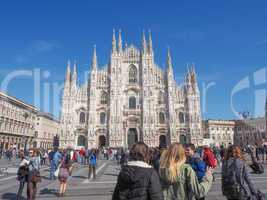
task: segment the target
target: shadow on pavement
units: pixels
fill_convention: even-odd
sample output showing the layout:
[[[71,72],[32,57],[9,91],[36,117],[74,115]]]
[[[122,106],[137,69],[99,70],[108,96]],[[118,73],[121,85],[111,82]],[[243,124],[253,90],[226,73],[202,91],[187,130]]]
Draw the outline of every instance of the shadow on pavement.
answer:
[[[39,194],[42,195],[48,194],[52,194],[57,195],[58,191],[55,189],[51,189],[45,188],[41,190],[40,190]]]
[[[42,179],[46,180],[50,180],[50,177],[45,176],[41,176]]]
[[[71,176],[74,178],[83,179],[87,179],[89,177],[85,176]]]
[[[1,197],[1,199],[6,200],[16,200],[17,196],[17,194],[13,193],[4,193]],[[21,200],[26,200],[26,198],[22,197],[21,196]]]

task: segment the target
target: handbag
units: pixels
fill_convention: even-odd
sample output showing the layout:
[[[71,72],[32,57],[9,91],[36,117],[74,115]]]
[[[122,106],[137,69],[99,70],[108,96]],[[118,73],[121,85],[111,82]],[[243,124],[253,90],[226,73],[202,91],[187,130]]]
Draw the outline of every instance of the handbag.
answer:
[[[17,175],[17,180],[20,181],[26,181],[26,179],[29,173],[29,169],[28,166],[21,166],[18,168]]]
[[[258,190],[256,195],[256,199],[259,200],[267,200],[267,198],[265,194],[264,194],[259,190]]]
[[[34,168],[34,166],[31,162],[30,164],[33,168],[32,171],[29,171],[29,181],[34,182],[32,183],[36,183],[41,182],[41,178],[40,171]]]
[[[60,170],[59,166],[55,172],[54,171],[54,176],[57,177],[59,176],[59,168]]]
[[[29,180],[34,183],[42,182],[41,181],[41,177],[40,172],[36,169],[32,169],[34,170],[30,171],[29,176],[30,177]]]

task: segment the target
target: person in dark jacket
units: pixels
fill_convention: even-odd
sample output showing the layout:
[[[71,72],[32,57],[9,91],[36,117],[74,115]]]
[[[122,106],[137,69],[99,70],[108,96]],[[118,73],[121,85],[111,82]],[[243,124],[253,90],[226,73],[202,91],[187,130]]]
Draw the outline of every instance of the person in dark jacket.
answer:
[[[141,142],[137,142],[137,143],[133,145],[130,151],[129,160],[128,164],[122,167],[118,177],[117,184],[114,191],[113,195],[112,200],[163,200],[163,195],[160,182],[159,177],[156,171],[148,163],[149,155],[148,157],[149,152],[149,148],[145,143]]]
[[[225,156],[225,160],[223,161],[222,170],[222,190],[224,197],[225,195],[228,200],[238,200],[249,199],[257,195],[257,191],[251,179],[250,172],[249,174],[248,168],[245,163],[245,161],[241,148],[235,145],[231,145],[228,149]]]
[[[17,174],[17,179],[19,182],[20,183],[18,192],[17,193],[17,198],[15,199],[19,200],[23,199],[22,194],[24,187],[25,183],[28,181],[28,177],[29,165],[30,161],[26,158],[23,151],[20,151],[19,156],[21,160]]]

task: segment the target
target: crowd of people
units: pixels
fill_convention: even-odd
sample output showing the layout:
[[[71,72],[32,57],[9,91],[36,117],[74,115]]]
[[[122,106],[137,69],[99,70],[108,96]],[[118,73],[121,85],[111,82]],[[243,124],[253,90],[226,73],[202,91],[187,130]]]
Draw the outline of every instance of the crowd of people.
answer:
[[[255,200],[260,196],[264,196],[255,187],[248,172],[248,165],[256,172],[263,173],[257,169],[257,165],[261,167],[267,157],[260,156],[256,146],[249,145],[242,149],[236,145],[231,145],[227,148],[222,147],[197,147],[193,144],[188,144],[184,145],[177,143],[172,144],[168,147],[164,148],[150,148],[141,141],[133,145],[131,149],[116,148],[83,149],[75,150],[71,148],[63,149],[54,148],[49,150],[41,149],[31,149],[28,151],[23,150],[13,154],[20,159],[20,163],[17,175],[19,186],[17,195],[17,199],[22,199],[22,193],[25,185],[27,184],[27,199],[32,200],[36,198],[38,184],[42,179],[40,173],[41,166],[49,167],[49,176],[50,180],[59,180],[58,198],[64,196],[67,188],[68,180],[77,164],[88,166],[88,180],[92,179],[96,179],[96,168],[98,160],[104,159],[115,161],[121,166],[121,170],[118,179],[112,198],[114,200],[143,200],[158,200],[162,199],[167,200],[192,200],[196,199],[200,200],[205,199],[210,189],[215,178],[213,174],[215,168],[220,165],[222,168],[222,190],[227,199],[232,200],[236,199],[241,200],[249,198],[238,198],[243,195]],[[240,196],[233,196],[234,192]],[[236,188],[231,187],[233,184]]]
[[[69,177],[71,175],[76,162],[82,165],[88,165],[88,179],[90,179],[92,175],[95,180],[96,176],[96,167],[98,157],[103,154],[96,149],[84,150],[86,149],[75,150],[70,148],[68,149],[61,150],[56,147],[52,150],[44,151],[43,153],[41,149],[30,149],[25,156],[25,151],[19,151],[18,157],[20,158],[20,162],[17,174],[17,179],[19,182],[19,188],[17,194],[17,200],[22,199],[22,195],[24,187],[27,183],[27,200],[32,200],[36,199],[37,187],[42,180],[40,173],[41,166],[44,165],[49,166],[49,174],[50,180],[59,180],[59,188],[58,197],[63,197],[66,191],[67,187],[67,182]],[[41,156],[44,155],[45,159]]]
[[[214,178],[213,174],[214,170],[218,165],[222,165],[222,194],[229,200],[265,200],[266,196],[259,190],[255,186],[251,178],[245,156],[249,154],[253,163],[259,164],[258,160],[253,158],[254,155],[251,147],[243,149],[236,145],[229,144],[228,148],[221,147],[221,148],[216,147],[212,148],[205,146],[201,148],[197,148],[192,144],[183,145],[179,143],[173,143],[167,148],[160,151],[156,149],[150,149],[144,142],[139,142],[134,144],[129,153],[129,159],[127,163],[123,165],[118,177],[117,183],[112,198],[114,200],[204,200],[211,188]]]

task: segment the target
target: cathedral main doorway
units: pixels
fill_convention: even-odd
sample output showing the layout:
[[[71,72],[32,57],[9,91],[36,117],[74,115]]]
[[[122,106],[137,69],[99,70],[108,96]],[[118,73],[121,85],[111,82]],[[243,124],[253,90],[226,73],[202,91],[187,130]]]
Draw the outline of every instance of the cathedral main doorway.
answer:
[[[86,146],[86,137],[83,135],[79,135],[78,138],[77,142],[77,146],[84,147]]]
[[[127,140],[128,148],[131,148],[133,145],[134,144],[138,141],[138,134],[136,128],[130,128],[128,131],[127,136]]]
[[[159,148],[161,149],[162,148],[166,148],[167,146],[166,136],[164,135],[160,135],[159,140]]]
[[[186,144],[187,142],[186,136],[184,135],[180,135],[180,143],[182,144]]]
[[[100,147],[105,147],[106,145],[106,137],[104,135],[100,135],[99,138],[99,144],[98,142],[99,146]]]

